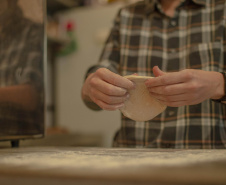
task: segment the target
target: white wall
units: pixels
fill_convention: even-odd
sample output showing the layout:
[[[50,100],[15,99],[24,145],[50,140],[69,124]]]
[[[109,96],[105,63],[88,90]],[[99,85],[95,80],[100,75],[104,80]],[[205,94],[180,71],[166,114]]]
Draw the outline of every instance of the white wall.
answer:
[[[103,135],[104,139],[103,143],[105,147],[110,147],[112,143],[112,138],[115,132],[120,126],[120,115],[119,111],[110,112],[104,111],[96,112],[88,109],[83,103],[80,95],[85,73],[88,67],[96,63],[100,55],[103,46],[97,38],[100,33],[111,28],[113,20],[118,10],[121,5],[116,4],[111,6],[91,8],[79,8],[64,14],[62,20],[75,20],[77,26],[76,35],[79,49],[73,54],[66,57],[62,57],[57,60],[57,87],[56,91],[57,101],[57,114],[56,116],[58,125],[65,127],[72,132],[87,133],[99,133]],[[104,33],[100,35],[104,36]]]

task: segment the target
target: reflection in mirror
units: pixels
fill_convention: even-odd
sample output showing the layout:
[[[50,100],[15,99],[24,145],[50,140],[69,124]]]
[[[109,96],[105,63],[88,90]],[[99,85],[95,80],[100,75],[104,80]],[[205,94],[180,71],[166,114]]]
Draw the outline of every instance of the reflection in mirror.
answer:
[[[44,132],[44,69],[44,24],[43,20],[44,16],[43,5],[43,0],[0,0],[0,140],[16,140],[30,138],[42,137]]]

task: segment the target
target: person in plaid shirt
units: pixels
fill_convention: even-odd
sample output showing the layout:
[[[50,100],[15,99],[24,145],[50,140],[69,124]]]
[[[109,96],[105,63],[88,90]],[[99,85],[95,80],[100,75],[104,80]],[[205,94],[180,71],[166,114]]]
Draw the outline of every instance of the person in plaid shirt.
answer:
[[[122,77],[136,73],[142,76],[153,76],[158,77],[146,81],[145,83],[151,94],[161,102],[167,105],[167,109],[162,113],[153,119],[145,122],[137,122],[123,116],[121,118],[122,122],[121,127],[115,136],[113,146],[118,147],[175,148],[182,149],[197,148],[201,149],[222,148],[226,148],[226,126],[225,83],[226,57],[226,0],[144,0],[122,8],[118,13],[115,19],[113,28],[104,48],[98,64],[93,66],[88,70],[85,82],[82,88],[82,97],[86,105],[95,110],[117,110],[124,106],[125,100],[129,97],[128,90],[135,88],[133,83],[127,79]]]

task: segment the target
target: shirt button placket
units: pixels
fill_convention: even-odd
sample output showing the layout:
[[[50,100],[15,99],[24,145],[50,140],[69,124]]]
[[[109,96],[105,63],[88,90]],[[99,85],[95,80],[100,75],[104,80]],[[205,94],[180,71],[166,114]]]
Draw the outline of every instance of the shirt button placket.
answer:
[[[176,26],[177,24],[176,20],[171,20],[170,23],[172,26]]]

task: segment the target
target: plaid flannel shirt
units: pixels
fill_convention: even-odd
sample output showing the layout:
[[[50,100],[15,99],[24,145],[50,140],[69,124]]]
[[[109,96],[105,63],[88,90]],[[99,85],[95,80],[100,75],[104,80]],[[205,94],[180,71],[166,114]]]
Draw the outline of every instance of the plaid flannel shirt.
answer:
[[[113,28],[100,58],[100,63],[90,68],[89,73],[101,67],[105,67],[123,76],[135,73],[145,76],[153,76],[152,68],[157,65],[165,72],[171,72],[186,69],[198,69],[202,70],[223,72],[226,68],[226,0],[189,0],[185,1],[176,9],[176,13],[172,18],[165,15],[161,8],[161,4],[156,0],[144,0],[120,9],[115,19]],[[161,114],[149,121],[143,122],[137,122],[127,118],[122,115],[122,122],[121,127],[115,136],[113,145],[117,147],[139,147],[162,148],[226,148],[226,105],[222,103],[218,103],[208,99],[201,103],[196,105],[177,107],[169,107]]]

